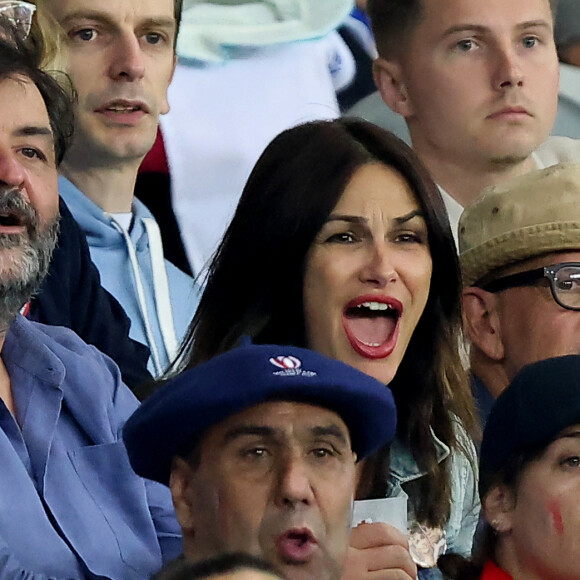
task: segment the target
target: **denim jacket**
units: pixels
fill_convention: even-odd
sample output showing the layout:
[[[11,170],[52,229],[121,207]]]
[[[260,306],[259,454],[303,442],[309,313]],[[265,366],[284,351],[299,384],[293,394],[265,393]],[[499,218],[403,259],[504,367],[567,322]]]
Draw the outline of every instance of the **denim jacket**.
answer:
[[[451,459],[451,505],[450,516],[445,529],[447,544],[446,552],[452,552],[468,556],[471,552],[473,538],[479,517],[480,505],[477,489],[478,473],[475,446],[463,428],[457,422],[457,436],[472,455],[471,462],[465,454],[458,451],[453,453]],[[425,475],[418,467],[409,449],[396,438],[391,447],[390,472],[387,496],[392,497],[403,496],[408,497],[405,491],[405,484]],[[440,462],[449,457],[451,452],[450,448],[432,433],[437,450],[438,461]],[[436,569],[426,569],[420,571],[419,576],[421,580],[442,579],[441,573]],[[409,524],[413,523],[413,514],[409,511]]]

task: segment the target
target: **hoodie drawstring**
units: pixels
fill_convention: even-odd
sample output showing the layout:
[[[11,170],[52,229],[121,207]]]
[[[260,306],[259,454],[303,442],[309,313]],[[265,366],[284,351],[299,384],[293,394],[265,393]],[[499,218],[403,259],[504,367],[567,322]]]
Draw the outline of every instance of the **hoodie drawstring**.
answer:
[[[178,345],[175,330],[167,276],[159,227],[152,218],[142,218],[149,238],[149,244],[154,285],[153,292],[156,312],[152,314],[157,316],[165,349],[170,363],[177,355]],[[115,219],[111,217],[112,222],[116,228],[122,235],[126,243],[136,289],[139,308],[143,320],[145,333],[150,351],[156,377],[160,376],[165,370],[161,362],[158,348],[152,330],[141,272],[134,245],[128,233]]]

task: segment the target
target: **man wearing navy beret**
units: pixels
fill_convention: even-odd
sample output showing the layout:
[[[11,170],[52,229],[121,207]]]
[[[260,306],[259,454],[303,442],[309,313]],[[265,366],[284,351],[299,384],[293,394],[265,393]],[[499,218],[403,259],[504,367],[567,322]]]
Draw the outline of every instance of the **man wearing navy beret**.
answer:
[[[265,558],[290,579],[339,580],[347,550],[357,462],[393,439],[396,426],[396,413],[391,391],[380,382],[340,362],[300,348],[265,345],[245,345],[221,355],[176,377],[150,397],[127,422],[123,434],[133,469],[141,476],[170,485],[177,516],[182,528],[184,556],[194,562],[226,552],[241,551]]]

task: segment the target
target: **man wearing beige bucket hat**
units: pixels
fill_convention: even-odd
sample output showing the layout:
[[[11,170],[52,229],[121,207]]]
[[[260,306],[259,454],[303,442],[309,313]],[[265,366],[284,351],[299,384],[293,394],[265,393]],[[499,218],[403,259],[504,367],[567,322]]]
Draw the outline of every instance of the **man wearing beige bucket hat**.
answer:
[[[460,259],[464,283],[463,300],[466,332],[471,343],[471,371],[495,399],[524,365],[543,359],[570,354],[580,354],[580,164],[559,164],[546,169],[539,170],[486,189],[476,203],[465,209],[459,223]]]

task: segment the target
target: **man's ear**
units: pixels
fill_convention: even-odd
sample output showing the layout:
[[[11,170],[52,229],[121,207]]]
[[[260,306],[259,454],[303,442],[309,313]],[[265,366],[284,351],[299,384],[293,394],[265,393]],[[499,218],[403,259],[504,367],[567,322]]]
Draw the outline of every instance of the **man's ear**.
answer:
[[[502,361],[506,353],[502,339],[500,319],[498,313],[495,295],[477,287],[468,287],[463,290],[462,299],[463,307],[464,329],[471,343],[481,351],[490,359],[497,362]]]
[[[405,118],[409,117],[414,113],[408,96],[406,87],[402,77],[401,65],[397,62],[378,57],[373,63],[373,75],[375,83],[381,95],[384,102],[395,112],[400,114]]]
[[[514,495],[511,489],[502,484],[498,484],[490,489],[483,499],[482,508],[486,519],[494,530],[499,534],[511,532],[513,523],[512,515],[516,502]]]
[[[167,84],[165,88],[165,93],[163,101],[160,106],[159,114],[164,115],[168,113],[170,109],[168,98],[168,94],[169,86],[173,79],[175,72],[178,60],[176,53],[174,53],[173,58],[173,62],[171,72]]]
[[[188,462],[179,456],[173,459],[169,485],[171,491],[175,512],[179,523],[185,536],[187,532],[191,535],[194,531],[194,517],[190,495],[190,485],[194,474],[194,470]]]

